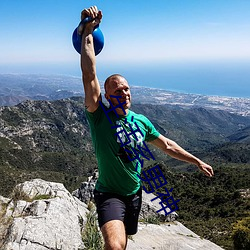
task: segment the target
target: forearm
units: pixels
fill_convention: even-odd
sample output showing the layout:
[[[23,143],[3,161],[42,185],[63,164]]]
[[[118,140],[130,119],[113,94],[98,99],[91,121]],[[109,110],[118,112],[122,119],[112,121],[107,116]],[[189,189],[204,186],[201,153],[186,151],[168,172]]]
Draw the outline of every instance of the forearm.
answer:
[[[91,21],[93,22],[86,23],[84,27],[79,27],[82,31],[81,57],[81,62],[82,78],[84,87],[85,97],[85,105],[86,109],[90,112],[94,112],[98,107],[99,106],[99,102],[101,99],[101,94],[99,82],[96,73],[96,61],[94,47],[94,42],[92,33],[95,26],[95,21]]]
[[[202,161],[190,153],[185,150],[181,147],[175,142],[161,135],[158,138],[150,143],[159,148],[164,152],[170,156],[176,159],[194,164],[198,166],[203,163]]]
[[[96,65],[94,48],[93,35],[92,37],[93,28],[90,27],[85,29],[83,34],[82,37],[81,59],[81,65],[83,80],[89,82],[93,80],[96,76]]]
[[[202,161],[190,153],[185,150],[176,143],[173,141],[168,139],[167,141],[166,139],[165,145],[166,145],[164,149],[163,149],[165,153],[176,159],[187,162],[193,164],[197,165],[198,166],[202,163],[203,163]]]
[[[200,170],[204,172],[204,174],[210,177],[214,175],[213,170],[211,166],[205,163],[198,158],[188,152],[178,145],[178,144],[162,135],[161,135],[156,139],[152,141],[151,140],[151,144],[163,150],[164,152],[172,157],[177,159],[183,161],[197,165]]]

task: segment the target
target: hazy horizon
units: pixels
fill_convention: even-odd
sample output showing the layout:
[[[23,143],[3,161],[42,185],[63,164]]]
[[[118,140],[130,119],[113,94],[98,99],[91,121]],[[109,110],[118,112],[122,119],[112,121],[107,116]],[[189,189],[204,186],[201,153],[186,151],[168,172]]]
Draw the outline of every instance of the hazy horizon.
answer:
[[[114,73],[119,73],[125,76],[130,84],[136,86],[142,86],[156,88],[185,93],[189,93],[207,95],[212,95],[250,98],[250,62],[238,63],[223,62],[217,63],[197,63],[166,63],[150,65],[151,64],[140,64],[132,65],[124,64],[114,64],[104,65],[101,63],[97,63],[97,71],[99,80],[103,81],[110,75]],[[0,68],[0,74],[8,73],[59,75],[66,75],[70,76],[81,77],[79,65],[71,64],[73,65],[49,65],[41,70],[39,65],[34,65],[19,67],[19,69],[12,71],[11,66],[9,69]]]

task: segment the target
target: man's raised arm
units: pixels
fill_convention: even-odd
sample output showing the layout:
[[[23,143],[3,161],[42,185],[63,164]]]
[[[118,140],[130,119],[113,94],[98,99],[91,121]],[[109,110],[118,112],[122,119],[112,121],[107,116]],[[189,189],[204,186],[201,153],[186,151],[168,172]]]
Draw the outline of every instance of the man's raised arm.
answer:
[[[90,112],[94,112],[98,108],[101,98],[101,94],[99,82],[96,73],[96,64],[94,46],[92,33],[96,25],[100,23],[102,17],[102,13],[98,10],[96,6],[93,6],[88,9],[84,9],[81,14],[81,18],[82,20],[89,16],[94,20],[86,23],[85,27],[79,26],[78,30],[79,34],[82,34],[81,60],[82,79],[84,87],[85,95],[85,105],[86,109]]]

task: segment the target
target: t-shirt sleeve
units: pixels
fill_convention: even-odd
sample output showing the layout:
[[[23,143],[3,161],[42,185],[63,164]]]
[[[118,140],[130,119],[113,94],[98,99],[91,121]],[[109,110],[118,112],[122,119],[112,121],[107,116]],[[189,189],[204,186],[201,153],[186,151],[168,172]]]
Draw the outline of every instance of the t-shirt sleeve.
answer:
[[[156,139],[160,136],[160,134],[156,129],[149,119],[145,117],[146,124],[147,128],[147,132],[145,138],[146,141],[152,141]]]
[[[95,112],[90,112],[85,109],[86,116],[88,121],[90,124],[90,126],[94,126],[101,121],[101,118],[102,120],[104,116],[105,116],[102,108],[100,104]]]

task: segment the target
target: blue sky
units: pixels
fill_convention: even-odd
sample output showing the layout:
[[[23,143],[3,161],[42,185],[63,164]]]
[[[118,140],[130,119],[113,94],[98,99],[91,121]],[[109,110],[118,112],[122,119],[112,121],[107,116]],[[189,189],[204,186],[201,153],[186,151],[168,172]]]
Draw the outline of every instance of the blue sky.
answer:
[[[0,0],[0,73],[40,73],[59,73],[80,75],[79,64],[79,56],[72,47],[71,38],[72,32],[79,22],[81,10],[92,5],[97,5],[103,12],[103,21],[100,26],[105,36],[105,46],[102,52],[98,56],[97,60],[101,76],[107,74],[111,71],[136,65],[144,66],[148,69],[165,65],[176,65],[176,67],[184,65],[208,63],[212,64],[233,62],[248,65],[250,61],[250,0],[244,0],[129,0],[124,1],[112,0],[70,0]]]

